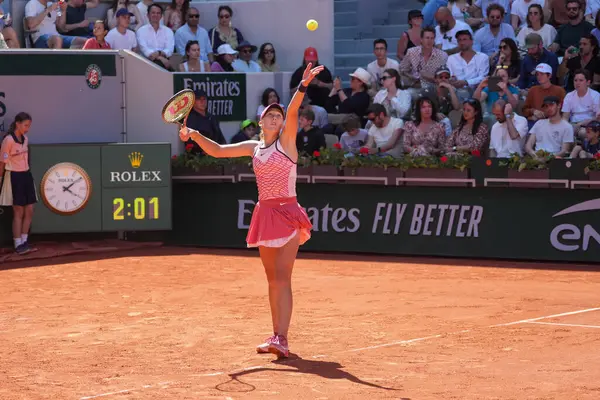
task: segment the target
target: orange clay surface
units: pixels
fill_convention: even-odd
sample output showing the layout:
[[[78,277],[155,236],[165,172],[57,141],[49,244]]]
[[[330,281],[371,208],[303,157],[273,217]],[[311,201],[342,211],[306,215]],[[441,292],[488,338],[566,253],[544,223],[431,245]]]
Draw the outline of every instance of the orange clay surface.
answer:
[[[271,354],[257,355],[254,347],[270,334],[271,326],[264,274],[256,251],[157,248],[4,263],[0,268],[0,399],[368,399],[479,399],[600,399],[600,308],[600,274],[579,266],[370,256],[301,254],[294,271],[295,307],[289,339],[292,358],[278,363]],[[576,312],[558,317],[541,317]]]

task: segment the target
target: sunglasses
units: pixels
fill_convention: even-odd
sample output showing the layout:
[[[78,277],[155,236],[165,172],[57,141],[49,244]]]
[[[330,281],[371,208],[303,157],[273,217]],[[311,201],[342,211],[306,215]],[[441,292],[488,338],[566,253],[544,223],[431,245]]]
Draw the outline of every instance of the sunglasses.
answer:
[[[389,76],[382,76],[380,79],[380,81],[387,81],[385,80],[390,79],[393,77]]]
[[[497,64],[496,69],[508,69],[508,66],[504,65],[498,65]]]
[[[527,14],[529,15],[539,15],[539,12],[537,11],[532,11]]]
[[[506,45],[500,45],[499,48],[500,50],[504,50],[508,48],[508,46]]]
[[[579,11],[580,8],[578,7],[567,7],[567,11]]]
[[[249,49],[244,49],[239,52],[243,53],[251,53],[253,52]]]
[[[195,19],[199,18],[199,14],[192,14],[188,15],[188,18]]]
[[[265,49],[264,52],[266,54],[272,54],[274,53],[274,49]]]

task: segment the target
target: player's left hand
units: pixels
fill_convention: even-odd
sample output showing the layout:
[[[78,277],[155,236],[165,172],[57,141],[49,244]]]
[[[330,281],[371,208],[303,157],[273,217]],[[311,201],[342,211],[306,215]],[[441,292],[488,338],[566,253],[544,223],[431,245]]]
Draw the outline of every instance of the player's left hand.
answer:
[[[320,65],[314,68],[312,68],[312,63],[309,63],[306,68],[303,74],[303,78],[301,82],[302,85],[307,86],[308,86],[311,81],[321,72],[324,70],[324,66]]]

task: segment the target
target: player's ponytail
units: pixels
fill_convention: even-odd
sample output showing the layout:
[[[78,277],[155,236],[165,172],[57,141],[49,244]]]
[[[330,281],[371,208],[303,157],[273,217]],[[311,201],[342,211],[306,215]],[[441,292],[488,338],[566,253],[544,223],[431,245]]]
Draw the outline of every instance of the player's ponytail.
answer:
[[[20,112],[15,116],[14,120],[10,125],[8,131],[9,134],[14,134],[16,129],[16,125],[17,123],[21,123],[27,121],[31,121],[32,119],[30,115],[28,113],[24,112]]]

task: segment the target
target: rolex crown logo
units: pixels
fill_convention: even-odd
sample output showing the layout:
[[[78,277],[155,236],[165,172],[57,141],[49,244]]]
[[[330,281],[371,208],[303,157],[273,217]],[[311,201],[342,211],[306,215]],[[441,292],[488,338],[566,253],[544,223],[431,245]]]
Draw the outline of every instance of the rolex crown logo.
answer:
[[[138,152],[132,152],[128,157],[133,168],[139,168],[141,165],[143,157],[143,154],[142,154]]]

